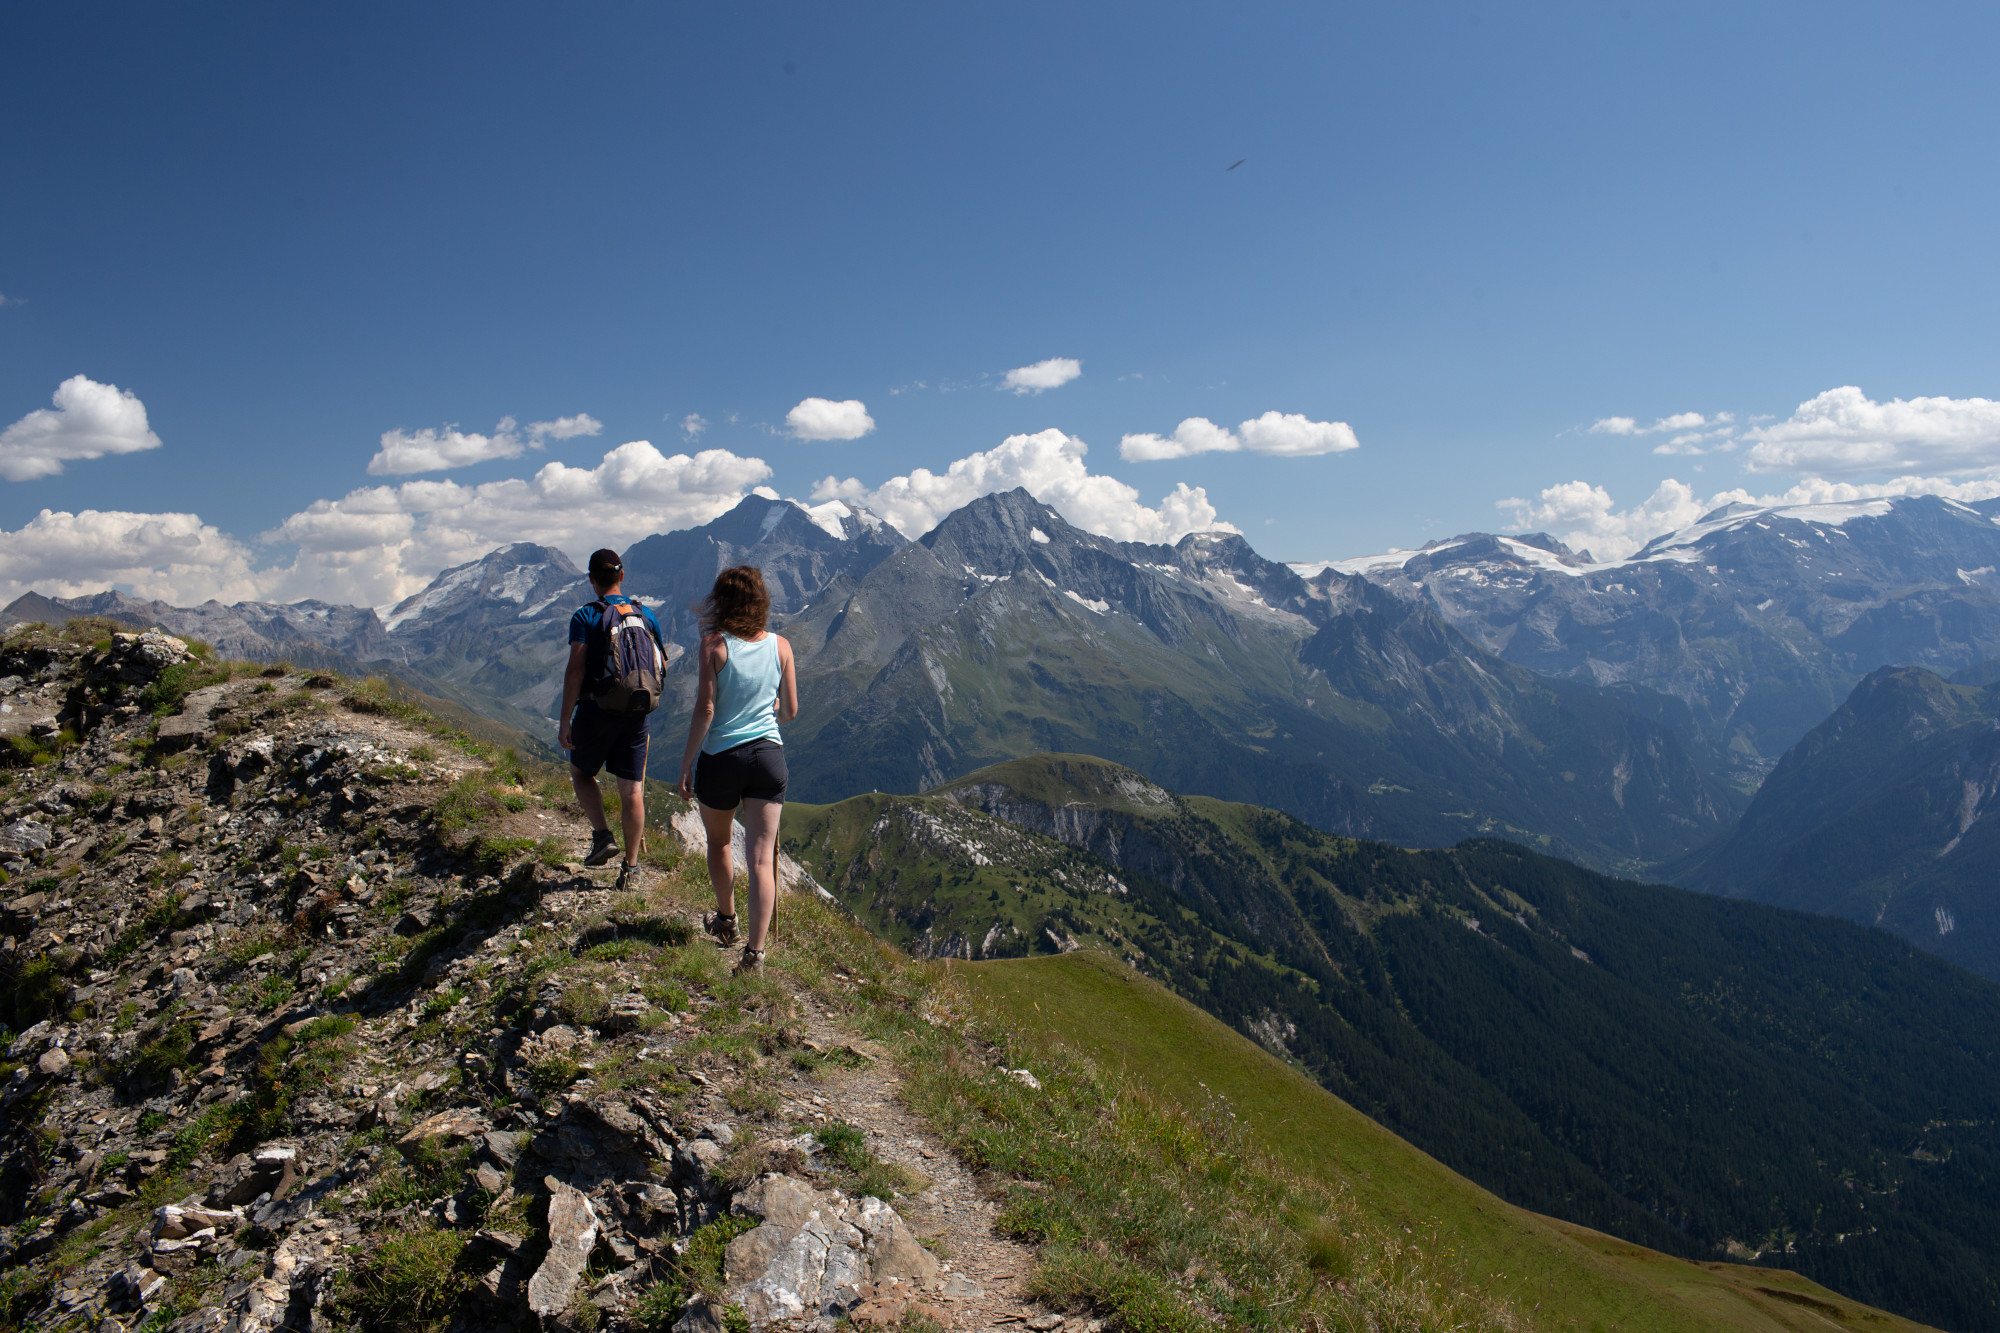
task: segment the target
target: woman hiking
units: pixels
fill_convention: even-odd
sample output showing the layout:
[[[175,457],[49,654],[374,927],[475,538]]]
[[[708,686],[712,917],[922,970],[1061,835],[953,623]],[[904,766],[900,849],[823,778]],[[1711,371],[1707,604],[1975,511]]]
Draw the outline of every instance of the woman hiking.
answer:
[[[749,893],[749,918],[736,974],[761,971],[776,894],[776,845],[787,775],[778,723],[797,717],[798,703],[793,653],[789,642],[767,629],[769,599],[760,568],[745,565],[722,570],[708,598],[697,607],[703,632],[699,651],[697,692],[680,776],[679,795],[698,801],[707,841],[707,862],[717,905],[706,926],[724,947],[734,944],[739,934],[734,907],[731,826],[736,809],[743,808]]]

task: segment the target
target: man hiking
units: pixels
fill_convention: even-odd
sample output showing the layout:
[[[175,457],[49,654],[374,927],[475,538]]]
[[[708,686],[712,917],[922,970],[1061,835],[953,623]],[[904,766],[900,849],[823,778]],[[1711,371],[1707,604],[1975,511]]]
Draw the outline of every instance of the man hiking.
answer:
[[[618,781],[624,854],[618,883],[624,887],[636,864],[644,829],[644,780],[648,749],[647,717],[657,704],[667,655],[661,630],[651,611],[622,595],[623,566],[618,552],[602,548],[591,555],[587,574],[597,598],[574,613],[569,624],[570,655],[564,678],[559,744],[568,754],[574,793],[594,831],[585,866],[606,865],[619,850],[608,823],[596,774],[606,767]]]

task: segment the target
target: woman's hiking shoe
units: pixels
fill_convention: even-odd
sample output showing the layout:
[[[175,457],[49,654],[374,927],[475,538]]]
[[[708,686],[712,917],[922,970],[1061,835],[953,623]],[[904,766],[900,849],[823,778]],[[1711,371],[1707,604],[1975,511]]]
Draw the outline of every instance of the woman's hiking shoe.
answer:
[[[704,917],[704,929],[717,940],[722,947],[729,947],[737,941],[737,919],[735,915],[716,912],[711,912]]]
[[[746,945],[739,960],[732,970],[732,976],[759,975],[763,972],[765,955],[765,950],[753,949]]]
[[[615,838],[610,829],[594,830],[591,848],[583,863],[586,867],[596,868],[606,864],[616,855],[618,850]]]

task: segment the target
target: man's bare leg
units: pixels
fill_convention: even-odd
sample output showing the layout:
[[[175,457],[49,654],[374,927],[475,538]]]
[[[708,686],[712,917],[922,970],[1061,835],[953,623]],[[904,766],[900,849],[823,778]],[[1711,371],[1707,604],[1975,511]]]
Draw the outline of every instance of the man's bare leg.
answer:
[[[628,867],[636,864],[643,838],[644,824],[644,782],[618,778],[618,788],[620,797],[624,863]],[[601,797],[598,810],[602,811]]]
[[[608,823],[601,791],[595,778],[586,776],[572,764],[569,770],[576,799],[590,823],[594,831],[608,831]]]

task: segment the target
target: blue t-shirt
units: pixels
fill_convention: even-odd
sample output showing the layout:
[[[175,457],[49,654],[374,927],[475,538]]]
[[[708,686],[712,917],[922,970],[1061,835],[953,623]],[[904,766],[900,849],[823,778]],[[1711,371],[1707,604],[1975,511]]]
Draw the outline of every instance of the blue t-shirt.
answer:
[[[584,643],[587,647],[583,695],[583,702],[590,703],[592,692],[605,670],[605,654],[608,648],[608,637],[604,632],[602,607],[595,602],[577,609],[569,623],[568,640],[570,644]],[[659,648],[662,665],[666,662],[667,654],[662,631],[652,611],[640,604],[640,614]],[[601,600],[614,604],[633,604],[633,599],[621,594],[611,594]]]

